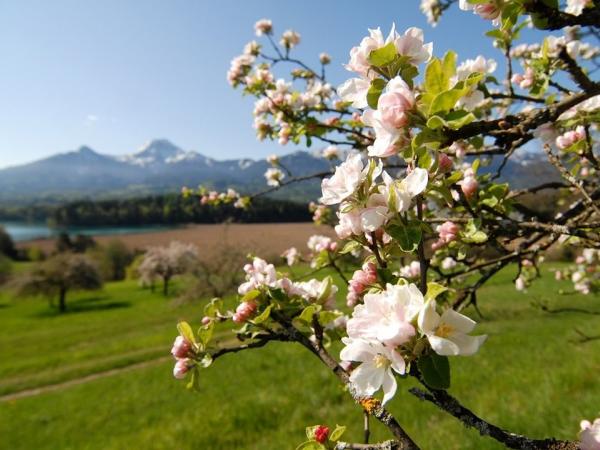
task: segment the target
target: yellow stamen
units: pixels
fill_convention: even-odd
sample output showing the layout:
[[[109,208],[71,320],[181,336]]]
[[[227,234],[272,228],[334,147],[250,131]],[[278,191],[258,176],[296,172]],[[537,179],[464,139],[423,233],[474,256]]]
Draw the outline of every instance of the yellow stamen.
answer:
[[[384,356],[380,354],[379,354],[374,357],[373,361],[376,368],[384,368],[388,366],[389,364],[389,360]]]
[[[442,323],[437,329],[435,333],[435,335],[439,336],[440,337],[445,338],[452,334],[454,332],[454,328],[448,324]]]

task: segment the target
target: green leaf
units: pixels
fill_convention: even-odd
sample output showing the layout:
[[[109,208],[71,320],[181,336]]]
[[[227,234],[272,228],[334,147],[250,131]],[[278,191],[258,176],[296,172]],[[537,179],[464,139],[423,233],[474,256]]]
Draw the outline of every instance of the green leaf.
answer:
[[[333,283],[333,280],[331,276],[328,276],[324,278],[322,285],[322,290],[319,294],[319,296],[316,300],[317,303],[320,304],[326,301],[329,297],[330,296]]]
[[[434,389],[448,389],[450,386],[450,368],[448,358],[445,356],[441,356],[434,352],[420,357],[417,363],[425,383],[430,387]]]
[[[425,301],[434,300],[443,292],[447,291],[449,289],[448,288],[442,285],[435,282],[428,282],[427,285],[427,292],[425,296]]]
[[[212,317],[216,316],[219,311],[222,307],[222,300],[219,298],[213,298],[204,308],[204,312],[206,316]]]
[[[341,254],[345,254],[354,252],[354,251],[359,249],[363,247],[362,246],[359,242],[353,240],[347,242],[339,253]]]
[[[445,119],[449,128],[456,130],[472,122],[476,119],[475,115],[471,112],[463,110],[459,110],[457,111],[453,111],[447,114]]]
[[[258,324],[265,322],[269,317],[272,309],[273,308],[273,304],[269,304],[261,314],[256,317],[252,320],[253,323]]]
[[[372,65],[378,67],[382,67],[387,65],[393,62],[397,55],[397,51],[394,42],[390,42],[385,46],[375,50],[371,51],[368,57],[368,62]]]
[[[338,311],[328,311],[324,310],[319,313],[319,323],[323,326],[324,326],[332,322],[336,319],[342,315],[342,313]]]
[[[409,224],[405,226],[397,225],[392,225],[388,226],[387,231],[398,243],[402,251],[407,252],[414,252],[417,248],[421,238],[422,233],[419,225]]]
[[[211,321],[210,323],[204,326],[200,327],[197,334],[198,334],[198,338],[201,343],[203,347],[206,347],[210,341],[213,335],[214,325],[214,321]]]
[[[261,293],[259,290],[255,289],[248,292],[243,296],[241,300],[242,302],[246,301],[250,301],[253,300],[258,297]]]
[[[378,100],[386,86],[387,82],[380,78],[375,78],[371,83],[371,85],[367,93],[367,101],[369,106],[373,109],[377,109]]]
[[[197,367],[194,367],[193,372],[192,370],[190,381],[187,383],[186,388],[198,392],[200,391],[200,382],[199,371]]]
[[[190,342],[195,343],[196,343],[192,328],[190,326],[187,322],[183,321],[177,324],[177,328],[179,332],[180,335]]]
[[[346,430],[346,426],[344,426],[336,425],[336,427],[331,433],[329,437],[329,440],[333,442],[337,442],[341,437]]]
[[[443,74],[446,79],[448,84],[450,79],[455,75],[456,71],[456,65],[457,55],[454,51],[450,50],[445,55],[442,64],[442,68]],[[446,89],[449,87],[447,84]]]
[[[467,94],[469,90],[466,88],[453,88],[453,89],[442,92],[435,96],[430,106],[429,113],[431,115],[439,112],[452,110],[460,98]]]
[[[298,317],[298,319],[307,323],[310,324],[312,323],[312,319],[315,313],[319,312],[321,308],[321,305],[312,304],[306,307],[305,307],[301,313]]]
[[[426,67],[425,76],[425,89],[427,93],[433,94],[437,94],[444,91],[448,90],[448,81],[444,75],[441,61],[437,58],[433,58]]]
[[[307,441],[299,445],[296,449],[297,450],[326,450],[326,447],[321,444],[320,445],[317,441],[311,440],[312,441]]]

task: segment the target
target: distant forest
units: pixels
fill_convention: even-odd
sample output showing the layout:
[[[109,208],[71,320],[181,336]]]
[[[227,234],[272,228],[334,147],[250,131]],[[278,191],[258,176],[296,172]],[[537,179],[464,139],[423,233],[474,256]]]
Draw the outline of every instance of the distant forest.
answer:
[[[25,206],[0,206],[0,220],[7,220],[31,222],[45,222],[54,227],[79,226],[130,226],[156,224],[210,223],[235,222],[245,223],[278,222],[303,222],[312,220],[307,204],[289,201],[264,198],[256,198],[247,210],[236,209],[231,204],[214,207],[200,204],[197,198],[190,197],[186,198],[177,194],[168,195],[96,201],[84,200],[73,201],[62,204],[33,204]]]

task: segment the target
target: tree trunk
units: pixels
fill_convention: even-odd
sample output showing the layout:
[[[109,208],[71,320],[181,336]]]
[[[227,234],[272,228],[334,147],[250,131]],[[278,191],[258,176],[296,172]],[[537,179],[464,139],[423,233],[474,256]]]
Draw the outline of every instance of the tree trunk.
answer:
[[[59,312],[61,312],[62,313],[66,311],[66,295],[67,289],[63,287],[61,287],[59,293]]]
[[[166,296],[168,295],[168,291],[169,285],[170,277],[164,277],[163,280],[163,295]]]

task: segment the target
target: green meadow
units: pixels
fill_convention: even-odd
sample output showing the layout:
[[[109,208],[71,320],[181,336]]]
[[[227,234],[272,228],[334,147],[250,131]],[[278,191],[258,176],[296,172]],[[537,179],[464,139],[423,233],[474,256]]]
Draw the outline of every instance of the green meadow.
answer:
[[[225,356],[201,373],[201,393],[186,391],[184,382],[173,379],[169,352],[180,318],[197,325],[201,319],[203,302],[178,307],[158,293],[140,289],[134,281],[107,283],[102,291],[72,294],[68,301],[69,312],[60,316],[42,299],[13,300],[8,292],[0,293],[0,449],[293,449],[304,440],[304,427],[319,423],[348,425],[345,440],[361,441],[363,416],[360,407],[352,403],[334,377],[310,354],[295,344],[270,344],[264,348]],[[543,269],[543,277],[525,293],[516,292],[511,282],[514,267],[501,272],[479,292],[481,319],[471,310],[467,312],[480,322],[477,331],[490,337],[477,356],[452,359],[452,394],[480,416],[509,430],[537,437],[575,438],[582,418],[592,419],[600,414],[600,340],[578,343],[576,329],[590,335],[600,335],[600,299],[589,296],[556,294],[560,285],[552,278],[550,262]],[[496,449],[502,447],[406,392],[414,383],[408,379],[399,381],[399,392],[388,406],[408,432],[423,449]],[[552,308],[580,308],[598,312],[594,315],[575,311],[550,314],[533,305],[542,300]],[[373,423],[373,440],[390,438],[382,427]],[[225,327],[218,332],[224,342],[230,341]],[[18,397],[18,393],[39,388],[33,395]]]

